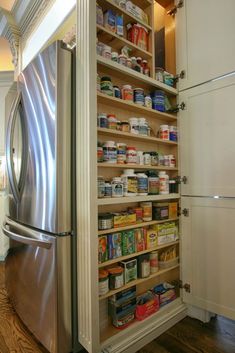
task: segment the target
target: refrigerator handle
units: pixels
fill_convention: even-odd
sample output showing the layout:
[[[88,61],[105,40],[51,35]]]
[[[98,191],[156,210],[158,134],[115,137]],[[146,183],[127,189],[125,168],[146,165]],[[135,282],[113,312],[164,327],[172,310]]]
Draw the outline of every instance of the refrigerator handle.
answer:
[[[35,231],[28,231],[29,234],[33,234],[34,236],[35,237],[25,236],[21,235],[14,232],[9,229],[9,224],[8,226],[7,222],[4,222],[2,228],[3,233],[8,237],[14,240],[25,244],[43,248],[48,249],[50,249],[52,245],[52,242],[45,240],[42,239],[42,237],[37,236]]]
[[[14,198],[17,203],[20,199],[19,190],[17,186],[17,181],[15,175],[14,169],[13,154],[13,145],[14,129],[17,113],[18,108],[21,100],[21,95],[19,92],[12,105],[10,113],[9,118],[6,135],[6,160],[8,175],[9,181]]]

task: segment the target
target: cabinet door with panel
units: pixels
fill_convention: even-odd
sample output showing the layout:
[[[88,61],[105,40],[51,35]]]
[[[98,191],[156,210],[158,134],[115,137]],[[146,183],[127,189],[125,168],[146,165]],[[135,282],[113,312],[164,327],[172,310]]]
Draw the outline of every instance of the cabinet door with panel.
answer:
[[[235,226],[235,199],[196,198],[182,197],[181,202],[182,209],[188,209],[187,216],[182,216],[181,228],[182,252],[182,279],[184,284],[186,283],[190,285],[190,292],[183,291],[183,298],[184,302],[214,313],[227,317],[234,320],[235,318],[235,305],[234,296],[235,288],[234,275],[235,259],[234,255],[235,241],[235,235],[233,230]]]
[[[179,82],[179,89],[182,90],[200,84],[217,77],[227,74],[235,70],[234,58],[235,54],[235,42],[232,40],[231,33],[234,33],[235,27],[234,21],[235,3],[233,0],[217,1],[209,0],[205,1],[201,0],[184,0],[183,7],[179,8],[176,15],[176,33],[177,71],[185,70],[187,76]]]
[[[211,82],[180,93],[179,98],[179,102],[185,102],[185,108],[180,114],[180,146],[181,174],[189,179],[186,184],[182,184],[181,191],[182,195],[204,196],[224,196],[228,197],[235,196],[235,162],[234,158],[235,148],[235,142],[234,138],[235,124],[233,109],[235,93],[235,75]]]

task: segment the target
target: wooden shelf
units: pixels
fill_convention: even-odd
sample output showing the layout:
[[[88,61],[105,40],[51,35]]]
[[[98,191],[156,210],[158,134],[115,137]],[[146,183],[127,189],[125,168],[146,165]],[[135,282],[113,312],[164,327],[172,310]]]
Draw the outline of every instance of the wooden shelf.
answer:
[[[176,146],[178,143],[174,141],[163,140],[159,138],[148,136],[130,133],[128,132],[124,132],[117,130],[102,128],[98,128],[97,127],[98,133],[110,135],[114,136],[127,137],[128,139],[132,139],[144,141],[154,142],[158,144],[171,145]]]
[[[160,170],[167,171],[177,171],[178,169],[178,168],[159,166],[146,165],[132,164],[114,164],[108,163],[102,162],[104,163],[97,163],[97,166],[100,168],[110,168],[125,169],[145,170],[157,170],[162,171]]]
[[[146,326],[146,325],[149,320],[151,321],[156,319],[161,320],[161,317],[167,313],[168,313],[182,305],[182,300],[179,296],[176,299],[166,305],[162,306],[157,312],[151,315],[144,320],[138,321],[140,320],[134,320],[129,326],[122,330],[115,327],[111,324],[101,333],[101,343],[105,343],[104,349],[106,345],[107,347],[107,340],[110,345],[111,345],[111,341],[114,336],[117,341],[118,339],[122,340],[124,335],[127,335],[128,332],[135,330],[140,330],[147,327]]]
[[[122,261],[127,260],[132,258],[137,257],[143,254],[149,253],[153,251],[159,250],[165,248],[175,245],[179,244],[179,241],[174,241],[167,244],[167,243],[163,245],[160,245],[151,249],[148,249],[143,251],[128,255],[120,257],[110,260],[107,261],[98,265],[99,268],[101,268],[109,266]],[[160,272],[159,270],[158,273]]]
[[[114,290],[110,290],[107,294],[104,295],[99,297],[99,300],[102,300],[107,298],[113,295],[131,287],[136,285],[136,286],[145,282],[153,278],[155,278],[162,275],[163,274],[173,270],[179,267],[179,264],[176,265],[171,267],[167,269],[161,270],[153,274],[146,278],[139,278],[136,280],[132,281],[118,289]]]
[[[105,198],[97,199],[97,205],[112,205],[116,204],[135,203],[147,201],[161,201],[165,200],[178,199],[180,198],[180,194],[175,194],[171,193],[173,194],[161,195],[157,195],[139,196],[135,196],[115,198]]]
[[[165,84],[152,78],[142,74],[134,70],[124,66],[109,59],[103,57],[99,55],[97,55],[97,63],[108,68],[118,72],[119,73],[120,78],[122,78],[120,74],[122,74],[125,80],[128,76],[134,78],[137,84],[141,86],[141,83],[150,86],[150,87],[160,89],[172,95],[177,95],[177,89],[176,89]]]
[[[179,220],[178,216],[177,218],[174,218],[162,220],[153,220],[153,221],[137,223],[135,224],[123,227],[115,228],[107,229],[109,230],[98,231],[98,236],[112,233],[115,233],[127,230],[138,228],[145,227],[157,224],[160,224],[168,222],[178,221]]]
[[[128,45],[128,47],[132,49],[132,55],[139,56],[143,58],[144,59],[148,60],[152,58],[152,54],[149,52],[142,49],[133,43],[123,37],[120,36],[114,33],[102,26],[98,25],[97,26],[97,32],[101,42],[105,42],[105,44],[109,45],[114,49],[118,51],[122,50],[121,49],[124,45]]]
[[[162,112],[149,108],[125,100],[114,97],[112,97],[100,92],[97,92],[97,97],[98,103],[107,104],[123,109],[130,111],[131,113],[135,112],[147,116],[168,122],[177,122],[177,116],[175,116],[171,114]]]
[[[132,0],[133,3],[143,9],[145,9],[152,5],[153,1],[151,0]]]
[[[124,26],[125,26],[129,23],[137,22],[150,31],[152,31],[152,27],[141,20],[140,20],[133,15],[132,14],[116,4],[111,0],[98,0],[98,2],[102,8],[103,11],[106,11],[107,9],[111,9],[115,12],[117,12],[123,14]],[[145,2],[147,1],[145,0],[144,0]]]

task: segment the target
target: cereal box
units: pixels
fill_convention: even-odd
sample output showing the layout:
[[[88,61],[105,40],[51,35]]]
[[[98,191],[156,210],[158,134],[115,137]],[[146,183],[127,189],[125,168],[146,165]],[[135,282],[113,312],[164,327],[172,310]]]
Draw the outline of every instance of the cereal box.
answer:
[[[108,256],[110,260],[118,257],[122,256],[122,235],[119,231],[119,233],[115,233],[111,234],[108,235]]]
[[[124,256],[129,255],[135,253],[135,235],[133,230],[129,230],[131,231],[126,231],[122,232],[122,255]]]
[[[100,238],[99,236],[98,253],[98,262],[101,263],[102,263],[108,260],[108,256],[107,241],[107,236],[101,236]]]

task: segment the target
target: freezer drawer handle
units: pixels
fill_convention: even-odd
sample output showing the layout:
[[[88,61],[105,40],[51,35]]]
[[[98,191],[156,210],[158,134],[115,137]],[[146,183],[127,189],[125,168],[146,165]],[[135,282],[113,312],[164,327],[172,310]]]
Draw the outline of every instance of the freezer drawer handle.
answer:
[[[31,237],[23,236],[9,230],[6,222],[3,223],[2,229],[3,233],[8,237],[14,240],[25,244],[41,247],[41,248],[50,249],[52,245],[52,243],[51,242],[40,239],[36,239]]]

